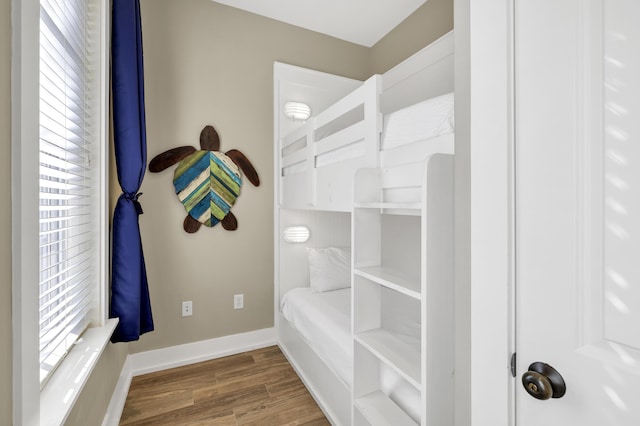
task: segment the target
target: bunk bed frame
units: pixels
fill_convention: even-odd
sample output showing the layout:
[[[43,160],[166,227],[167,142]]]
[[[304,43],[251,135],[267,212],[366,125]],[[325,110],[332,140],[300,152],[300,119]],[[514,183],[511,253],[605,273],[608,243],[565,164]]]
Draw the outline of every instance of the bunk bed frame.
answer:
[[[285,227],[303,223],[322,232],[312,234],[312,242],[317,248],[330,245],[348,247],[352,244],[352,214],[354,210],[353,182],[357,170],[399,166],[411,160],[428,160],[433,153],[453,153],[453,135],[435,139],[426,146],[418,144],[387,151],[381,150],[380,141],[384,115],[415,103],[453,91],[453,35],[452,31],[383,75],[376,75],[363,82],[279,63],[274,64],[274,179],[275,303],[274,312],[279,346],[332,424],[347,425],[352,423],[352,388],[338,377],[314,351],[309,343],[280,315],[280,300],[290,288],[308,284],[308,270],[304,246],[284,243],[282,233]],[[322,111],[303,123],[296,123],[285,118],[282,112],[284,103],[290,100],[302,101],[310,105],[313,111]]]

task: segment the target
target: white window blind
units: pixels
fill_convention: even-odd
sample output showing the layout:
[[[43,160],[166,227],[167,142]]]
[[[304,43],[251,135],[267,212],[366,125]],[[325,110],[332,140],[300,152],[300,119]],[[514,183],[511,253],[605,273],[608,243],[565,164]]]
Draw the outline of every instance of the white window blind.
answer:
[[[39,157],[40,170],[39,237],[39,324],[40,384],[44,384],[49,373],[53,371],[91,321],[96,302],[100,260],[99,240],[100,236],[100,172],[99,168],[100,138],[99,71],[96,59],[98,46],[99,28],[95,7],[90,0],[41,0],[40,4]]]

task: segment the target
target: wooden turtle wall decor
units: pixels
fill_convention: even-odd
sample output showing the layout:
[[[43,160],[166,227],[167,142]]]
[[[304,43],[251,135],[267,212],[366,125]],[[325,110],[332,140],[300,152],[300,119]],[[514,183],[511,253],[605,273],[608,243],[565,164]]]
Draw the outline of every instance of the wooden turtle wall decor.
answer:
[[[183,223],[184,230],[189,233],[196,233],[202,224],[211,228],[220,222],[225,230],[236,230],[238,225],[237,220],[230,210],[239,195],[242,184],[242,173],[256,187],[261,184],[257,172],[247,157],[238,150],[233,149],[223,153],[219,151],[220,139],[216,130],[208,124],[202,130],[200,136],[200,151],[191,146],[183,146],[171,149],[154,157],[149,164],[149,171],[160,172],[177,163],[173,181],[176,193],[187,211],[187,215]]]

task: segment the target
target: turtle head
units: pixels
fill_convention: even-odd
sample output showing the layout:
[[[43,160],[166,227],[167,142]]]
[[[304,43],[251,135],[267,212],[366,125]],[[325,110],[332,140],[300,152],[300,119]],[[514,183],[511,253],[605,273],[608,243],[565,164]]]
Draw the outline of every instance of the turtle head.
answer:
[[[215,151],[219,151],[220,147],[220,139],[218,134],[214,127],[210,125],[206,125],[202,130],[200,136],[200,145],[202,150]]]

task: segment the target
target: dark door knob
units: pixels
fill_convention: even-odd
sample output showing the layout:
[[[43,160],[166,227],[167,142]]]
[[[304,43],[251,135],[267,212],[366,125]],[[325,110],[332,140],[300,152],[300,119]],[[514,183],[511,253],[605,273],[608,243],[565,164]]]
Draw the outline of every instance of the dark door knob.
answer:
[[[536,399],[545,400],[552,398],[561,398],[566,393],[566,386],[563,378],[554,368],[547,364],[539,362],[535,362],[529,366],[529,371],[525,372],[522,377],[522,383],[528,393]]]

